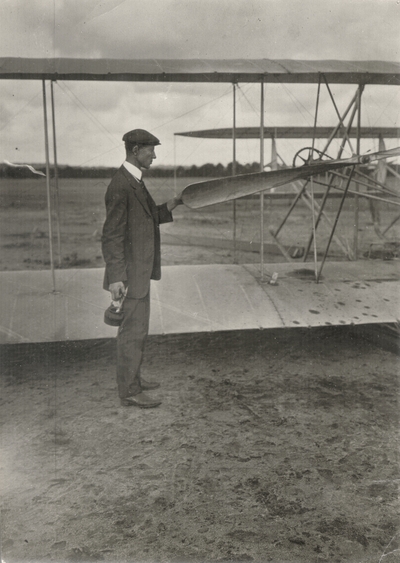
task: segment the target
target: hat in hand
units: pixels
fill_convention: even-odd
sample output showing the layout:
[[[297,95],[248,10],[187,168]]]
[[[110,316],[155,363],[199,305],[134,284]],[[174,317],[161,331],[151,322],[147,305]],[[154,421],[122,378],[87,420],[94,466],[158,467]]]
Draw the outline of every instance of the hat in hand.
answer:
[[[124,317],[123,306],[124,298],[120,301],[112,301],[111,305],[107,308],[104,314],[104,320],[105,324],[112,326],[120,326],[122,322]]]

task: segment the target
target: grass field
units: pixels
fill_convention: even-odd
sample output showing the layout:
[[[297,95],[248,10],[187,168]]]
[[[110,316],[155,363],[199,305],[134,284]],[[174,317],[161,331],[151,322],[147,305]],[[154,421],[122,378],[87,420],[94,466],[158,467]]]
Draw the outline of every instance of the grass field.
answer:
[[[0,243],[1,247],[0,270],[40,269],[49,267],[49,235],[46,186],[45,178],[12,180],[2,178],[0,182]],[[104,195],[110,178],[99,179],[61,179],[59,183],[59,221],[56,220],[56,199],[52,190],[52,204],[53,246],[56,267],[103,267],[100,244],[101,231],[105,216]],[[173,223],[162,226],[164,264],[199,263],[232,263],[233,252],[229,245],[233,238],[233,204],[230,202],[193,211],[181,205],[175,210]],[[251,199],[242,199],[236,201],[236,236],[238,241],[258,243],[260,239],[260,205],[258,196]],[[285,246],[306,245],[310,234],[312,220],[310,211],[303,203],[298,205],[280,234],[280,240]],[[374,230],[368,203],[360,198],[360,210],[358,233],[359,246],[361,255],[373,248],[382,246],[384,241],[378,237]],[[165,201],[180,191],[187,185],[201,179],[179,178],[175,187],[173,179],[150,178],[145,182],[157,203]],[[277,228],[287,211],[291,200],[271,200],[266,196],[264,209],[265,243],[273,243],[268,227]],[[354,236],[354,199],[347,199],[337,229],[345,247],[352,247]],[[387,225],[398,215],[398,207],[380,203],[381,225]],[[326,245],[329,229],[327,224],[321,225],[317,238],[318,248],[322,251]],[[239,262],[252,262],[260,260],[256,252],[239,251],[235,259]],[[326,211],[333,222],[339,199],[329,200]],[[396,224],[388,233],[387,241],[397,241],[400,237],[400,225]],[[331,247],[331,255],[336,258],[344,257],[343,251],[334,240]],[[276,251],[266,257],[266,261],[280,261],[284,258]]]

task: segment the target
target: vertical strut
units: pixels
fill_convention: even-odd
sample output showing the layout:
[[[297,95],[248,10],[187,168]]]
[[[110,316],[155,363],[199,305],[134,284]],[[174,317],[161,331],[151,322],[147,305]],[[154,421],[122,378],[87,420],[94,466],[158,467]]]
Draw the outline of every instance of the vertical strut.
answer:
[[[311,177],[311,202],[312,224],[312,232],[314,247],[314,262],[316,282],[318,280],[317,252],[316,239],[316,223],[315,216],[314,193],[314,186],[313,177]],[[318,84],[316,106],[314,122],[314,127],[312,143],[312,147],[309,160],[312,159],[313,154],[315,145],[315,139],[316,129],[318,116],[319,102],[320,95],[321,77],[320,73],[318,79]]]
[[[316,281],[318,281],[318,277],[317,254],[316,234],[315,213],[315,206],[314,189],[314,185],[313,178],[312,176],[310,180],[311,190],[311,204],[312,222],[312,226],[314,246],[314,263],[315,275]]]
[[[260,172],[263,172],[264,168],[264,77],[262,77],[261,82],[261,88],[260,111]],[[264,192],[261,192],[260,195],[260,272],[261,282],[264,278]]]
[[[52,221],[51,202],[50,179],[49,151],[48,128],[47,112],[46,91],[46,86],[44,78],[42,81],[43,101],[44,125],[45,146],[46,166],[46,178],[47,200],[48,221],[49,237],[49,241],[50,263],[52,278],[52,287],[54,293],[56,291],[55,280],[54,264],[53,251],[53,244]]]
[[[309,161],[312,157],[313,150],[315,146],[316,129],[318,116],[319,102],[320,94],[321,80],[321,76],[319,73],[318,80],[317,96],[316,103],[316,107],[314,119],[313,135],[312,144],[312,150]]]
[[[353,245],[353,249],[354,259],[357,260],[358,254],[358,238],[359,216],[359,183],[356,181],[355,188],[356,193],[354,197],[354,222]],[[357,155],[361,154],[360,153],[361,119],[361,97],[363,90],[364,86],[360,85],[358,89],[357,104]]]
[[[174,134],[173,154],[173,158],[174,166],[173,164],[174,170],[174,194],[177,195],[177,171],[176,152],[176,134]]]
[[[57,232],[57,236],[58,262],[60,268],[61,266],[61,245],[60,222],[60,215],[59,194],[58,171],[57,150],[56,135],[55,112],[54,96],[53,83],[53,79],[51,82],[51,97],[52,119],[53,143],[54,165],[55,196],[55,212]]]
[[[232,136],[233,150],[232,171],[232,175],[235,176],[236,174],[236,85],[237,84],[233,83],[233,121]],[[236,264],[237,262],[237,246],[236,242],[237,238],[237,213],[236,200],[233,200],[233,263]]]
[[[340,215],[347,193],[354,171],[355,166],[352,166],[342,198],[339,207],[331,233],[328,242],[322,261],[320,267],[317,277],[317,283],[319,282],[322,271],[329,249]]]

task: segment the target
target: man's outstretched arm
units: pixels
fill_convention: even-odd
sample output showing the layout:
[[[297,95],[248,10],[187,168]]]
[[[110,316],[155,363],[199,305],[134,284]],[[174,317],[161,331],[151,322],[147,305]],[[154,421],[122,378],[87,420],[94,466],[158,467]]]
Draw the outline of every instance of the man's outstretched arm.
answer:
[[[170,200],[166,202],[167,207],[170,212],[178,206],[178,205],[183,204],[182,198],[181,197],[181,193]]]

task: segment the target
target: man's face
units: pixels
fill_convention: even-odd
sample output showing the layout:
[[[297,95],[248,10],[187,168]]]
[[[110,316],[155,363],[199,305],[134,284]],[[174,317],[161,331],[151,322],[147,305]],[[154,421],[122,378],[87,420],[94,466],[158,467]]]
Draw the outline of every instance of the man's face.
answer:
[[[145,145],[147,146],[142,146],[138,148],[136,155],[137,162],[139,168],[149,169],[154,159],[156,159],[155,147],[151,145]]]

